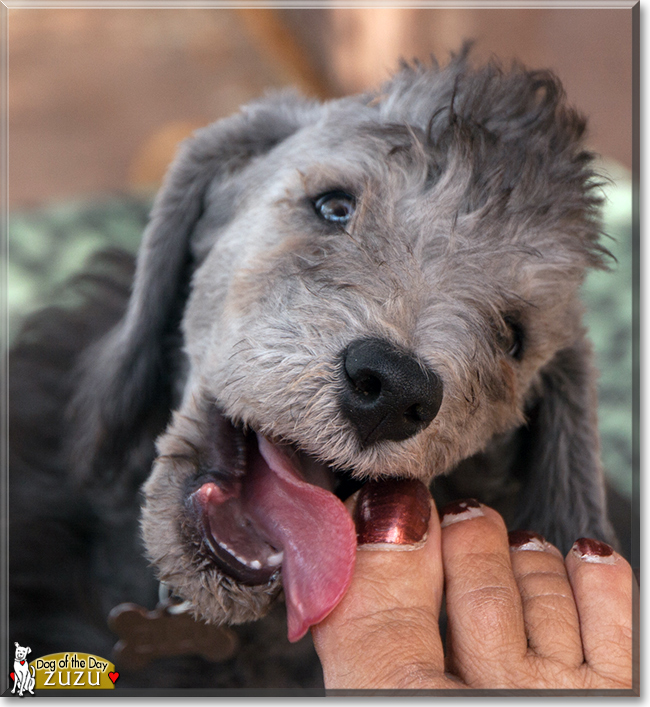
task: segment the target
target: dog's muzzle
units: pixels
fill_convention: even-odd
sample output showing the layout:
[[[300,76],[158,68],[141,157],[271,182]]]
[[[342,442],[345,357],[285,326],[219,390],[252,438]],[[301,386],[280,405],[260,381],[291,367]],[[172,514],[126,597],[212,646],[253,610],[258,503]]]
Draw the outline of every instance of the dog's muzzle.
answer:
[[[298,444],[285,439],[270,438],[227,419],[216,405],[208,408],[210,452],[199,464],[198,472],[186,490],[186,524],[189,540],[197,549],[199,562],[210,561],[230,581],[249,586],[273,585],[281,574],[287,606],[289,640],[299,640],[310,627],[324,618],[340,600],[351,582],[356,552],[356,529],[342,501],[362,484],[351,469],[336,469],[301,450]],[[405,440],[427,427],[437,414],[442,402],[442,383],[439,377],[412,355],[383,340],[369,338],[352,342],[345,350],[342,362],[344,385],[341,408],[364,447],[382,440]]]

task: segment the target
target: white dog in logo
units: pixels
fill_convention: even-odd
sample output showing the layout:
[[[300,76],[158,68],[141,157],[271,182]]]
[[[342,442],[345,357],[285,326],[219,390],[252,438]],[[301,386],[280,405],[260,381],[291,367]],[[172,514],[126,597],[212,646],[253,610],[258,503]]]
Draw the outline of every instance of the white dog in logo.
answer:
[[[33,690],[35,683],[35,674],[33,666],[31,669],[31,674],[26,658],[27,654],[31,652],[31,648],[27,647],[22,647],[15,641],[15,648],[14,673],[13,677],[14,681],[14,685],[12,690],[12,694],[16,692],[17,687],[19,691],[19,696],[23,697],[23,691],[27,690],[30,694],[34,694]]]

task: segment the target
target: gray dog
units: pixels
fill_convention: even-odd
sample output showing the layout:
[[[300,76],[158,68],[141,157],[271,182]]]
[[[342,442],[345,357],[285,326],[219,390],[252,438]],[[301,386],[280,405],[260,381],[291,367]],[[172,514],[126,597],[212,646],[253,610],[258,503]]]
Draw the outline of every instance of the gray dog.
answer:
[[[356,549],[355,530],[342,502],[370,478],[413,476],[428,482],[438,505],[472,496],[501,511],[509,528],[537,531],[565,551],[581,535],[616,542],[607,516],[596,421],[595,377],[578,294],[588,268],[604,268],[609,256],[600,243],[600,183],[582,142],[586,121],[567,105],[559,81],[549,72],[470,66],[464,50],[443,67],[406,66],[378,92],[319,104],[289,93],[270,96],[197,133],[184,144],[156,201],[135,267],[131,255],[112,252],[72,284],[72,306],[52,307],[29,318],[10,355],[10,636],[38,656],[74,650],[113,659],[121,676],[117,687],[321,687],[323,675],[307,630],[338,603],[351,576]],[[621,548],[625,553],[630,514],[608,489]],[[189,612],[171,615],[166,604],[150,614],[158,599],[162,579]],[[234,625],[222,630],[190,617]]]
[[[135,498],[136,468],[149,472],[154,437],[161,432],[152,474],[146,483],[142,528],[147,552],[159,575],[197,616],[212,622],[241,623],[262,617],[283,587],[288,608],[289,638],[296,641],[339,600],[347,580],[356,539],[341,501],[367,479],[400,476],[429,480],[438,503],[472,495],[502,511],[509,526],[537,531],[564,550],[580,535],[614,541],[606,513],[596,420],[595,377],[578,294],[587,269],[603,267],[607,253],[599,243],[599,185],[582,141],[586,121],[567,105],[559,81],[549,72],[469,67],[464,50],[445,67],[406,66],[378,92],[320,104],[289,93],[268,97],[201,131],[184,144],[157,199],[138,259],[132,294],[124,317],[84,352],[75,379],[71,451],[78,479],[90,479],[118,498],[117,488]]]

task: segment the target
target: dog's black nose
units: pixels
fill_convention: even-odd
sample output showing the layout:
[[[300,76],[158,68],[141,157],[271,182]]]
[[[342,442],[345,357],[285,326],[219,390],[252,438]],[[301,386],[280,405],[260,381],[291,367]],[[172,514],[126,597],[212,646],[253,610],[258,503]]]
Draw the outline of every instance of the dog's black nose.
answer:
[[[441,379],[431,370],[422,366],[414,356],[398,349],[389,342],[381,339],[370,338],[353,341],[343,352],[343,371],[345,382],[341,398],[343,413],[356,429],[363,446],[367,446],[381,440],[405,440],[428,426],[435,417],[442,403],[443,388]]]

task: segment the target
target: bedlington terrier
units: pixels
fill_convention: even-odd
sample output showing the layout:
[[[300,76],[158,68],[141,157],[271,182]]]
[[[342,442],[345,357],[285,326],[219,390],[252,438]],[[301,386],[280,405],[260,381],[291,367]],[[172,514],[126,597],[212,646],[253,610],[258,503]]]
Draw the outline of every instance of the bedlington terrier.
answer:
[[[157,407],[175,411],[157,443],[157,456],[144,489],[142,528],[147,552],[159,575],[197,616],[212,622],[240,623],[261,617],[283,587],[287,605],[290,640],[297,640],[339,600],[346,587],[355,550],[354,531],[341,500],[370,478],[412,476],[431,483],[434,495],[474,496],[502,511],[510,527],[534,530],[564,550],[580,535],[612,541],[599,458],[594,370],[578,292],[588,269],[606,267],[607,252],[600,243],[600,185],[583,142],[586,121],[567,104],[559,80],[549,72],[489,65],[474,70],[463,51],[444,66],[406,65],[376,92],[319,103],[288,93],[273,94],[200,131],[184,143],[157,198],[138,258],[133,291],[124,318],[85,354],[73,407],[78,431],[74,451],[79,474],[120,475],[119,454],[145,455],[135,443],[152,426],[150,411]]]

